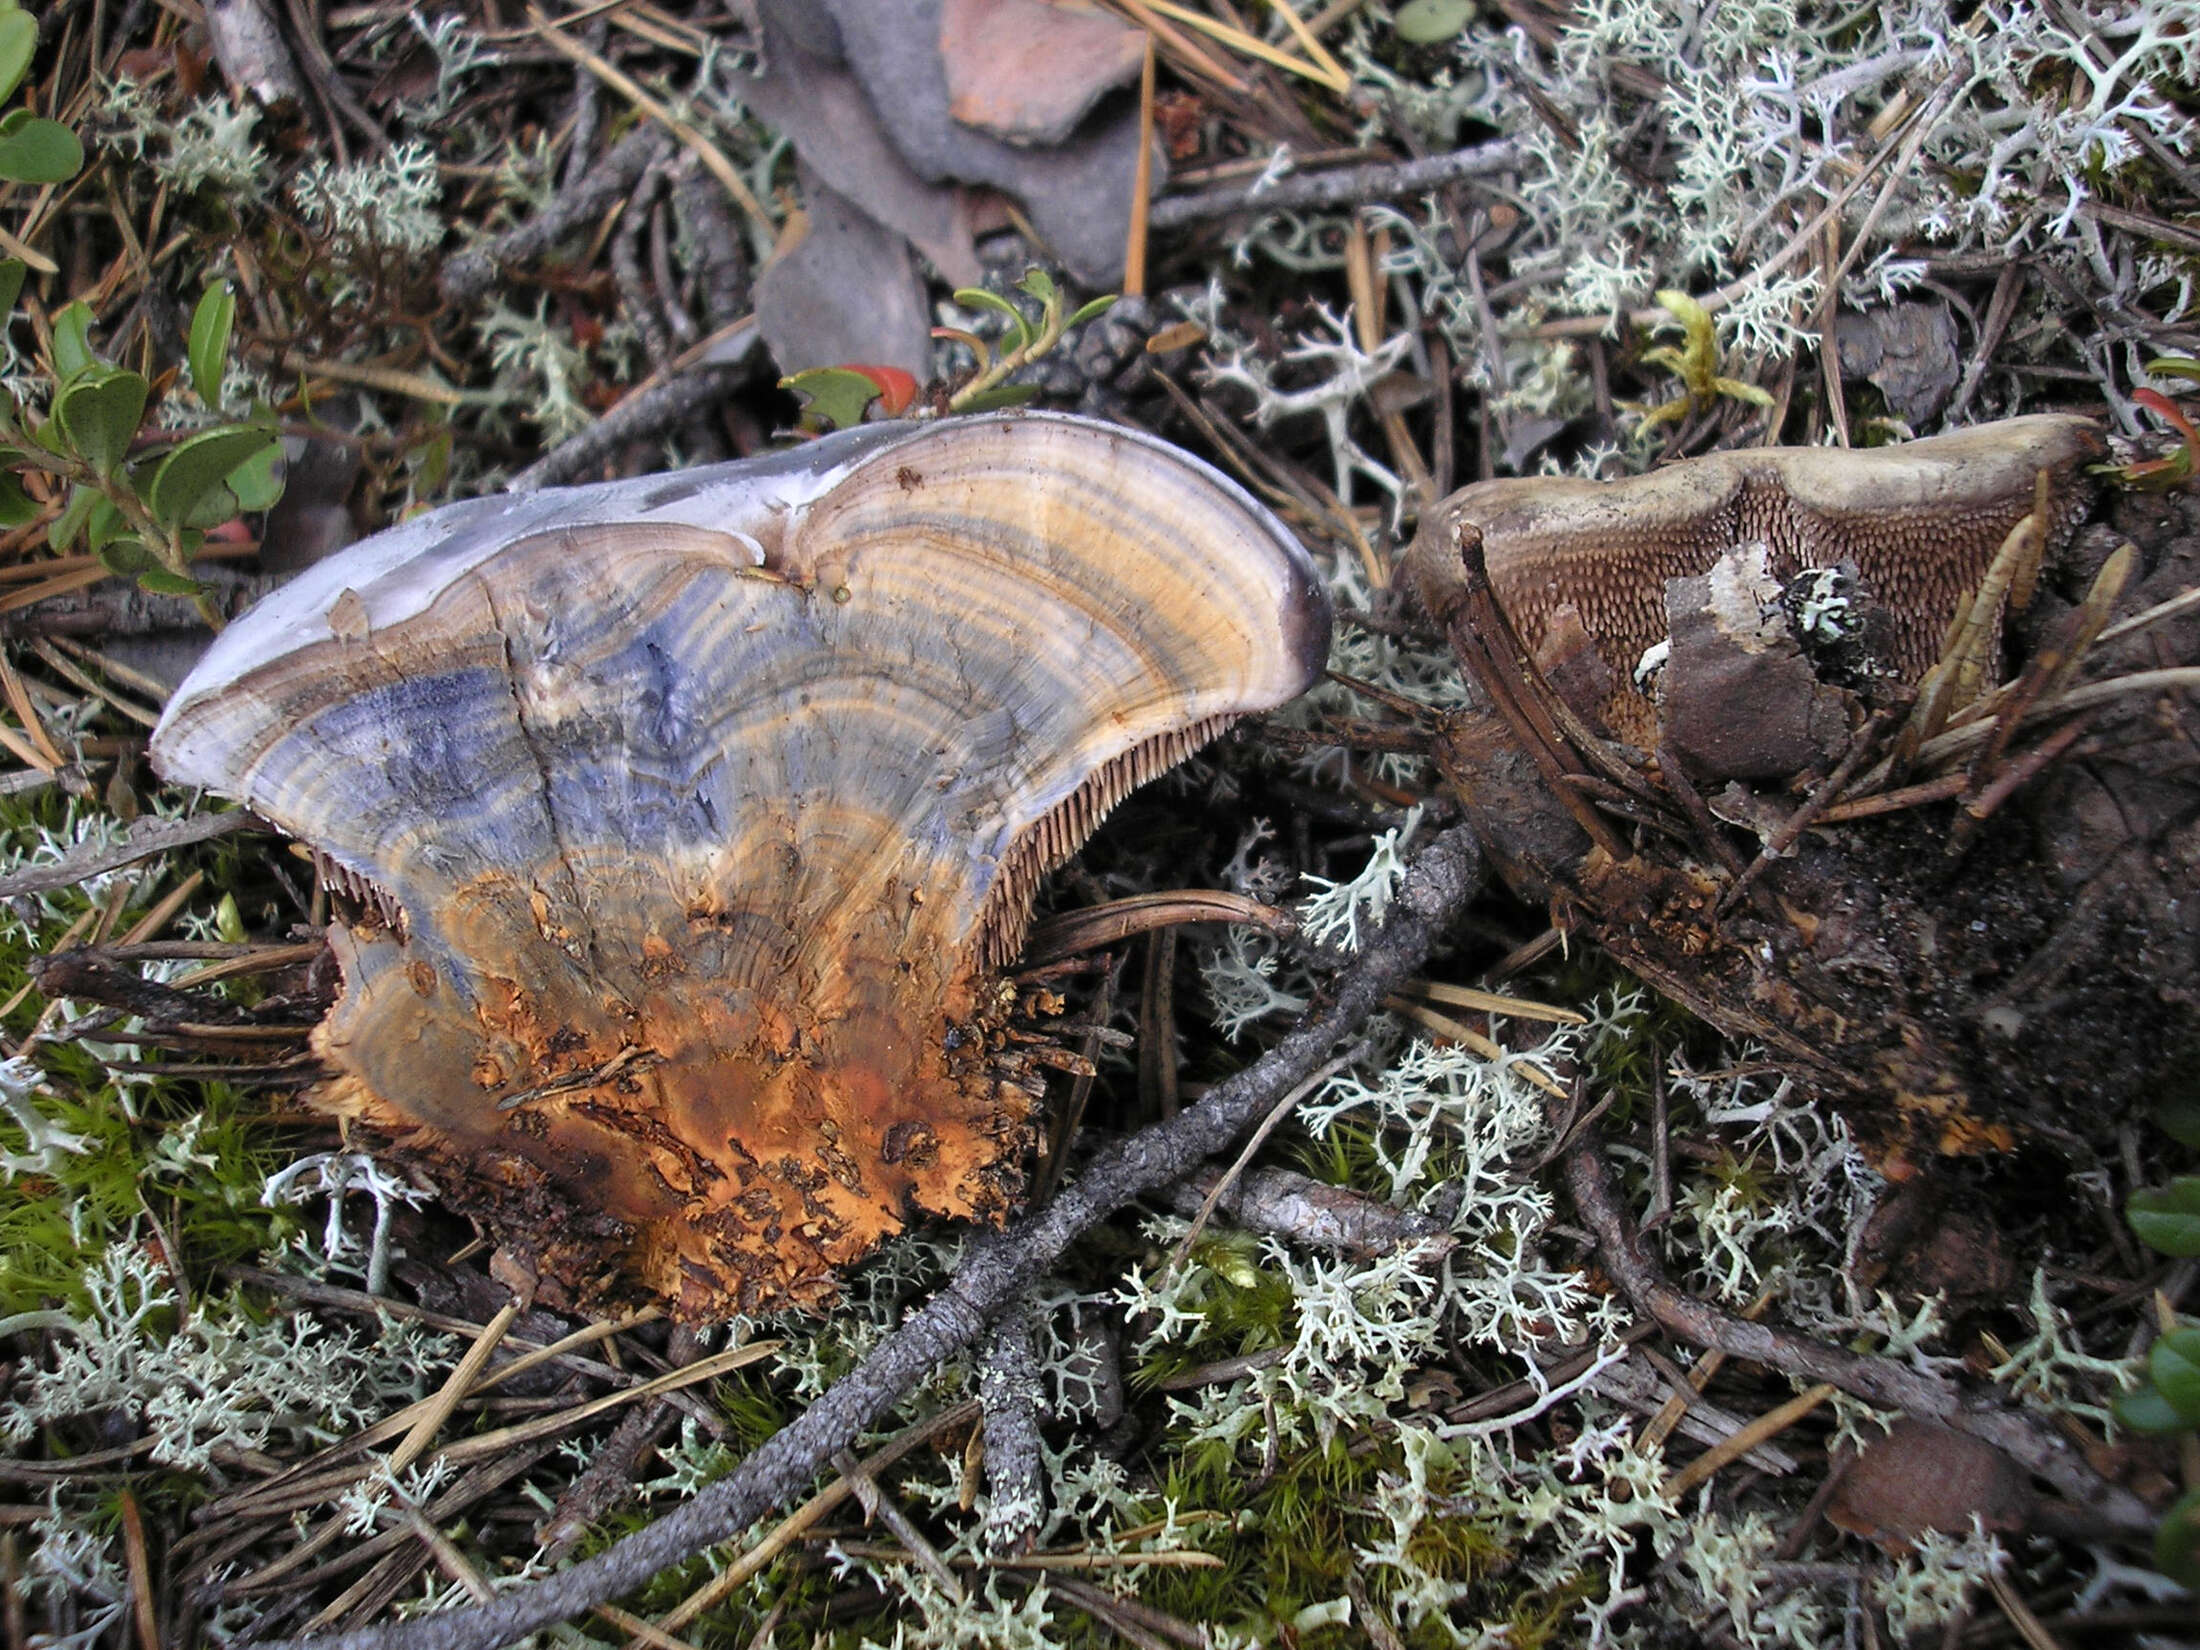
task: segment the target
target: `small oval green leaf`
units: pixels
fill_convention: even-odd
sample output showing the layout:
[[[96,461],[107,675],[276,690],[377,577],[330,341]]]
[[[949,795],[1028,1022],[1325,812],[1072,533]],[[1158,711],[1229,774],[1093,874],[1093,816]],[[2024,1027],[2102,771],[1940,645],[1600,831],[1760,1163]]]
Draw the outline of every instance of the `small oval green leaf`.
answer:
[[[272,431],[257,426],[234,426],[205,431],[180,443],[161,461],[143,495],[155,519],[170,526],[210,526],[233,517],[240,507],[226,483],[229,475],[278,441]]]
[[[1011,350],[1023,349],[1031,339],[1030,328],[1021,311],[1005,299],[983,288],[972,287],[956,290],[953,295],[956,303],[967,309],[988,309],[1006,316],[1014,327],[1014,335],[1006,341]]]
[[[13,528],[27,525],[38,517],[40,506],[30,498],[14,475],[0,472],[0,528]]]
[[[2185,1176],[2172,1181],[2168,1187],[2142,1189],[2133,1193],[2127,1203],[2127,1220],[2140,1240],[2158,1252],[2179,1258],[2200,1257],[2200,1176]]]
[[[1003,385],[983,391],[964,402],[959,410],[966,413],[975,413],[1023,406],[1033,400],[1039,392],[1039,385]]]
[[[236,309],[235,297],[226,281],[208,288],[195,308],[188,335],[188,363],[194,390],[209,408],[219,409],[221,386]]]
[[[868,406],[882,393],[878,381],[851,367],[813,368],[781,379],[780,386],[808,398],[802,411],[806,425],[833,430],[846,429],[862,422]]]
[[[3,318],[13,310],[27,275],[27,267],[23,260],[16,258],[0,259],[0,318]]]
[[[1106,312],[1118,302],[1119,295],[1111,294],[1090,300],[1071,314],[1064,324],[1066,329],[1077,326]]]
[[[53,371],[58,382],[64,385],[99,362],[89,342],[89,328],[93,318],[89,306],[81,300],[74,300],[53,315],[51,326],[53,341]]]
[[[95,498],[86,525],[85,536],[87,547],[96,555],[118,540],[136,542],[129,523],[112,500],[102,495]]]
[[[54,418],[73,450],[102,475],[112,475],[121,466],[142,418],[151,386],[141,375],[124,369],[98,368],[80,375],[54,398]]]
[[[2200,1591],[2200,1487],[2186,1494],[2169,1508],[2157,1530],[2154,1553],[2156,1568],[2190,1590]]]
[[[284,488],[282,445],[277,441],[239,464],[225,479],[226,487],[235,496],[237,513],[253,513],[271,509],[281,496]]]
[[[2154,1386],[2171,1406],[2184,1416],[2188,1424],[2200,1425],[2200,1328],[2180,1328],[2160,1336],[2149,1353],[2149,1372]]]
[[[125,535],[99,547],[95,553],[102,566],[115,575],[134,578],[158,569],[160,564],[152,552],[135,536]]]
[[[57,122],[43,117],[34,117],[0,133],[0,179],[29,184],[51,184],[69,181],[82,167],[85,155],[75,132]]]
[[[17,88],[30,65],[38,42],[38,25],[26,11],[12,9],[0,14],[0,100],[6,99]]]
[[[2132,1432],[2153,1435],[2179,1432],[2188,1429],[2193,1423],[2172,1405],[2156,1387],[2149,1385],[2115,1397],[2111,1406],[2113,1414],[2120,1425]]]
[[[95,503],[101,502],[100,495],[90,487],[79,485],[73,487],[61,514],[48,525],[46,536],[49,549],[58,552],[67,551],[85,530]]]
[[[196,579],[175,573],[165,568],[156,567],[140,572],[137,576],[138,585],[148,593],[188,597],[195,597],[205,592],[205,586]]]
[[[2156,1124],[2181,1144],[2200,1148],[2200,1085],[2157,1102],[2154,1115]]]

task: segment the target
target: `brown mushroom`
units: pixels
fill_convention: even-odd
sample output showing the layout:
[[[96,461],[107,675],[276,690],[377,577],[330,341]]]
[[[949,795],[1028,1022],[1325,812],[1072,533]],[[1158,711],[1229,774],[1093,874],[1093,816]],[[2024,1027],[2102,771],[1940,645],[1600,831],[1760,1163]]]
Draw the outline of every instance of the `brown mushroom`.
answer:
[[[2038,416],[1882,450],[1731,451],[1606,486],[1561,481],[1482,483],[1431,512],[1408,566],[1478,691],[1470,706],[1441,720],[1433,751],[1496,870],[1565,931],[1596,941],[1619,965],[1831,1099],[1896,1179],[1932,1156],[2004,1149],[2029,1128],[2061,1139],[2098,1108],[2131,1106],[2190,1055],[2192,986],[2190,736],[2151,694],[2054,705],[2080,674],[2171,663],[2190,642],[2150,629],[2107,657],[2092,636],[2191,584],[2182,550],[2122,588],[2138,557],[2086,521],[2094,502],[2084,466],[2106,446],[2088,421]],[[1830,640],[1801,617],[1830,588],[1864,623]],[[2048,602],[2014,626],[2001,621],[2048,557]],[[1664,641],[1671,655],[1648,693],[1634,679],[1643,652]]]
[[[1478,532],[1494,593],[1531,655],[1586,633],[1600,663],[1601,716],[1613,733],[1646,746],[1655,743],[1655,712],[1635,681],[1643,655],[1668,635],[1667,580],[1705,575],[1730,548],[1763,543],[1772,576],[1785,582],[1807,568],[1853,567],[1867,597],[1889,619],[1888,664],[1913,683],[1938,656],[1958,600],[1976,588],[2010,528],[2033,508],[2036,474],[2051,475],[2049,547],[2060,547],[2089,502],[2081,468],[2105,453],[2097,427],[2081,418],[2047,414],[1879,449],[1786,448],[1724,451],[1611,483],[1536,477],[1483,482],[1455,493],[1432,514],[1409,556],[1408,575],[1431,614],[1448,627],[1464,597],[1458,541],[1463,530]]]
[[[699,1317],[828,1294],[834,1273],[916,1212],[995,1217],[1017,1190],[1033,1082],[1000,1037],[1032,891],[1122,795],[1244,715],[1294,697],[1321,669],[1328,605],[1303,547],[1234,484],[1157,439],[1067,416],[1012,415],[862,428],[750,464],[456,505],[369,540],[313,570],[231,627],[177,694],[153,742],[167,776],[229,794],[312,846],[363,914],[330,930],[345,986],[315,1043],[335,1071],[319,1102],[385,1137],[544,1277],[581,1296],[611,1273]]]

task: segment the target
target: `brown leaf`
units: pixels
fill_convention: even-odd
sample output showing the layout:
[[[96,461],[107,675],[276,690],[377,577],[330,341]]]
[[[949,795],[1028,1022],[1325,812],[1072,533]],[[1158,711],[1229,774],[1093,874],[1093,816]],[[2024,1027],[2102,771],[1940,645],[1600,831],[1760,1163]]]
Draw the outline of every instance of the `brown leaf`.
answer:
[[[2035,1500],[2022,1467],[1985,1441],[1933,1422],[1907,1418],[1898,1421],[1887,1437],[1867,1447],[1847,1469],[1827,1510],[1828,1521],[1895,1554],[1908,1553],[1924,1533],[1968,1534],[1975,1516],[1991,1534],[2023,1529]]]
[[[957,121],[1013,143],[1053,145],[1064,142],[1102,94],[1137,77],[1143,57],[1143,34],[1111,14],[1074,0],[942,0],[939,51],[944,65],[950,112]]]

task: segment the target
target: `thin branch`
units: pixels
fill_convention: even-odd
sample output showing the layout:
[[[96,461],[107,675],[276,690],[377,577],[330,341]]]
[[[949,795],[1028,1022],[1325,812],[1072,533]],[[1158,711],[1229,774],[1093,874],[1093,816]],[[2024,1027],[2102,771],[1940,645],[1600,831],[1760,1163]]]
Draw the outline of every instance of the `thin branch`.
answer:
[[[1261,179],[1240,186],[1166,198],[1151,204],[1149,226],[1158,231],[1235,213],[1325,209],[1421,194],[1457,181],[1504,172],[1519,165],[1525,151],[1516,139],[1502,139],[1483,145],[1413,161],[1375,164],[1287,179],[1261,187]]]
[[[457,253],[445,263],[438,283],[443,296],[452,303],[466,303],[481,296],[495,283],[500,268],[529,261],[604,214],[628,195],[646,169],[670,153],[674,142],[659,126],[643,126],[608,151],[575,185],[560,192],[545,210],[492,240]]]
[[[1996,1446],[2117,1531],[2136,1535],[2151,1531],[2155,1519],[2138,1497],[2094,1474],[2075,1446],[2040,1419],[1991,1395],[1968,1393],[1956,1385],[1885,1358],[1868,1356],[1728,1315],[1670,1285],[1626,1218],[1598,1141],[1593,1134],[1572,1150],[1565,1163],[1569,1191],[1583,1220],[1598,1238],[1598,1255],[1636,1308],[1682,1340],[1841,1389],[1876,1405],[1942,1421]]]
[[[249,812],[238,811],[202,814],[179,819],[150,819],[135,824],[120,841],[84,844],[53,863],[27,866],[0,878],[0,900],[70,886],[163,852],[167,852],[259,825]]]

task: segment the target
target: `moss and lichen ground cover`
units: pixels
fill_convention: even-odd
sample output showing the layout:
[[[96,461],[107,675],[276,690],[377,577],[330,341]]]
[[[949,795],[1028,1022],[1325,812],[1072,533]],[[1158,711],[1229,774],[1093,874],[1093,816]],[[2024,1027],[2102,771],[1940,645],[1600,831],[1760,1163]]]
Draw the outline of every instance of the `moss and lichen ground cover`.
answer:
[[[0,232],[16,296],[0,366],[17,431],[66,413],[58,448],[13,434],[0,552],[0,851],[13,893],[0,913],[0,1627],[13,1645],[230,1644],[392,1620],[522,1587],[682,1504],[815,1401],[955,1269],[963,1234],[917,1232],[862,1267],[835,1312],[709,1329],[514,1317],[474,1235],[298,1104],[330,900],[284,843],[248,831],[81,873],[122,832],[201,808],[147,772],[143,733],[193,628],[323,547],[552,462],[567,477],[637,472],[753,451],[798,416],[769,362],[694,348],[741,332],[754,274],[805,205],[795,155],[748,107],[758,26],[745,7],[291,6],[253,49],[194,4],[71,4],[0,14]],[[853,1455],[895,1452],[872,1486],[777,1516],[547,1637],[684,1644],[1690,1644],[2193,1642],[2194,1598],[2152,1566],[2152,1527],[2200,1478],[2192,1432],[2134,1433],[2119,1394],[2180,1394],[2196,1272],[2173,1198],[2135,1232],[2126,1202],[2195,1166],[2192,1092],[2145,1092],[2083,1132],[1948,1171],[1967,1220],[1944,1253],[1882,1243],[1893,1188],[1840,1116],[1575,950],[1507,969],[1505,989],[1571,1011],[1558,1022],[1401,998],[1279,1123],[1258,1161],[1308,1178],[1385,1236],[1334,1248],[1288,1202],[1192,1221],[1200,1193],[1102,1226],[972,1357],[940,1366]],[[1070,1016],[1102,1070],[1078,1103],[1089,1140],[1136,1129],[1251,1060],[1377,930],[1407,862],[1455,812],[1395,707],[1459,702],[1457,667],[1389,589],[1398,549],[1434,498],[1479,474],[1616,475],[1721,445],[1882,441],[2025,411],[2080,410],[2174,466],[2175,358],[2194,355],[2200,16],[2187,4],[1503,3],[1160,9],[1124,4],[1161,41],[1153,111],[1173,167],[1129,298],[1021,373],[1041,401],[1135,420],[1241,470],[1318,549],[1342,611],[1332,684],[1133,800],[1048,897],[1058,908],[1191,884],[1294,905],[1307,945],[1211,926],[1141,942],[1065,978]],[[1898,1420],[1893,1407],[1689,1346],[1635,1317],[1555,1166],[1580,1119],[1550,1101],[1579,1075],[1603,1158],[1671,1280],[1696,1301],[1972,1394],[1997,1393],[2119,1495],[2127,1516],[2064,1517],[2019,1473],[1950,1527],[1874,1544],[1835,1479]],[[1483,981],[1549,922],[1491,895],[1425,972],[1440,985]],[[489,1324],[512,1348],[567,1343],[411,1431]],[[997,293],[1050,256],[1014,227],[978,243]],[[1689,1463],[1800,1392],[1816,1400],[1714,1472]],[[1005,318],[932,285],[939,323],[998,341]],[[1476,157],[1434,191],[1396,187],[1398,166],[1446,153]],[[940,398],[972,378],[966,344],[940,342]],[[680,1370],[700,1378],[582,1415],[581,1406]],[[251,469],[280,437],[290,461],[283,500]],[[181,453],[235,457],[182,498]],[[1270,204],[1327,175],[1351,179],[1325,204]],[[991,52],[1045,23],[992,12]]]

